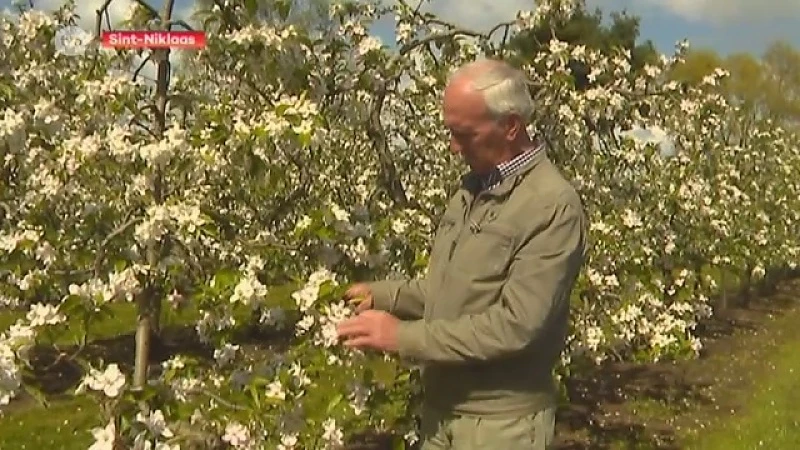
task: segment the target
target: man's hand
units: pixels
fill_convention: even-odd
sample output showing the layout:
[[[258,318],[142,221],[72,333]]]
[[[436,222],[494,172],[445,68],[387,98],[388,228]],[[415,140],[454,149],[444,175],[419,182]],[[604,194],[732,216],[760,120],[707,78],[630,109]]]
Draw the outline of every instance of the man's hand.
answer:
[[[368,310],[340,323],[337,329],[338,336],[344,340],[344,345],[350,347],[361,349],[369,348],[386,352],[397,352],[397,331],[399,319],[384,311]]]
[[[344,299],[348,301],[349,304],[357,303],[356,312],[359,313],[372,309],[374,304],[372,291],[368,284],[364,283],[356,283],[349,287],[347,291],[344,294]]]

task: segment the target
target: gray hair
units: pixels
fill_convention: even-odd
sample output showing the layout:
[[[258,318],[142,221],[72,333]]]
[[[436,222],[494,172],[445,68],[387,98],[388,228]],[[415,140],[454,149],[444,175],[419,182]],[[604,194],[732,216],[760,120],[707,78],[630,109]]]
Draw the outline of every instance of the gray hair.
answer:
[[[453,77],[467,76],[471,88],[482,94],[487,107],[493,118],[501,118],[512,114],[519,115],[525,122],[529,121],[534,111],[534,103],[529,88],[527,76],[521,71],[502,61],[489,59],[483,59],[468,64],[458,69]]]

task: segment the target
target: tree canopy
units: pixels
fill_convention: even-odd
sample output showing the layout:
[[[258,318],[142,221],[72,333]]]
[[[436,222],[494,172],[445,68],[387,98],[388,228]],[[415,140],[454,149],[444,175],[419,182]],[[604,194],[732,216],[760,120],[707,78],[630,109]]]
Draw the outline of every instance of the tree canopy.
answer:
[[[554,38],[570,45],[582,45],[589,49],[600,51],[603,55],[610,56],[621,49],[631,53],[630,62],[635,72],[641,69],[648,63],[658,58],[658,53],[652,40],[640,41],[640,18],[625,11],[614,11],[609,14],[610,23],[600,9],[589,10],[583,2],[578,2],[575,13],[565,21],[559,22],[552,18],[545,19],[537,27],[518,33],[509,42],[509,46],[523,54],[535,54],[547,47]],[[577,88],[584,88],[589,85],[587,77],[591,69],[584,64],[573,61],[572,68]]]

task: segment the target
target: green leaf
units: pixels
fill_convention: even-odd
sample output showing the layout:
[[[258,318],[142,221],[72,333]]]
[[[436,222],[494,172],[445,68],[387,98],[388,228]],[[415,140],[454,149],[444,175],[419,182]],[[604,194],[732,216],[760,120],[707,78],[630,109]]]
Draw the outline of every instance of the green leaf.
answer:
[[[217,291],[233,285],[238,279],[239,275],[237,271],[229,269],[223,269],[215,274],[214,279],[214,287]]]
[[[405,440],[401,437],[396,437],[392,440],[394,441],[392,446],[393,450],[405,450],[406,448],[406,444]]]
[[[257,0],[245,0],[245,8],[248,14],[251,15],[255,15],[257,11],[258,6],[257,4]]]
[[[70,316],[80,311],[84,310],[82,297],[75,295],[68,295],[64,300],[59,308],[61,312],[68,316]]]
[[[319,292],[319,298],[323,299],[327,299],[335,297],[339,287],[330,281],[326,281],[320,285]]]
[[[298,141],[301,147],[307,147],[311,144],[312,140],[312,133],[302,133],[297,135]]]
[[[281,19],[284,23],[288,18],[291,11],[291,2],[284,0],[278,0],[275,2],[275,6]]]
[[[32,397],[42,406],[46,408],[49,407],[49,403],[46,398],[46,395],[40,390],[35,387],[28,384],[23,384],[24,388],[27,393]]]
[[[333,410],[340,404],[343,399],[343,393],[342,395],[341,393],[336,396],[329,402],[327,407],[326,410],[328,415],[332,414]]]
[[[250,393],[255,404],[257,409],[261,409],[261,403],[259,397],[259,393],[256,384],[250,384],[249,389]]]

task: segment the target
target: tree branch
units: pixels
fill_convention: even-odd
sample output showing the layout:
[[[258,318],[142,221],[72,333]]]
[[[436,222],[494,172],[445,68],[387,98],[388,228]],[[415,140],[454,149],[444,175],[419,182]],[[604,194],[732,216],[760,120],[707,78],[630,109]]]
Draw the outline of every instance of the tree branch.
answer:
[[[185,260],[190,265],[192,270],[198,275],[201,275],[203,272],[203,267],[193,257],[194,255],[190,248],[180,239],[174,239],[172,240],[178,248],[184,252]]]
[[[247,411],[248,409],[244,407],[234,404],[223,399],[210,391],[205,389],[201,389],[200,392],[214,400],[218,403],[224,406],[237,411]]]
[[[414,8],[413,16],[418,16],[420,13],[421,8],[423,4],[424,4],[426,0],[419,0],[419,1],[415,9]],[[405,3],[403,0],[401,3]]]
[[[403,185],[397,173],[389,148],[387,134],[381,119],[381,115],[385,100],[389,92],[390,83],[395,82],[403,73],[398,70],[394,75],[387,78],[379,84],[366,125],[367,134],[376,148],[380,165],[383,184],[393,201],[404,207],[409,205],[409,201]],[[426,18],[428,24],[434,23],[448,28],[449,32],[432,34],[420,39],[408,43],[402,46],[398,52],[387,64],[388,71],[393,71],[404,56],[420,46],[425,46],[436,41],[454,39],[459,36],[471,36],[485,39],[489,39],[494,32],[504,26],[511,26],[516,22],[509,22],[498,24],[487,34],[460,28],[434,19]],[[408,5],[401,0],[401,4]],[[415,11],[416,16],[420,14]]]
[[[152,17],[156,19],[160,18],[160,15],[158,11],[144,0],[135,0],[136,4],[137,3],[149,12]]]
[[[232,30],[237,30],[241,28],[241,25],[235,20],[235,16],[231,13],[223,0],[213,0],[216,6],[220,9],[221,15],[223,20],[221,21],[225,28],[222,32],[226,33]]]
[[[102,22],[103,18],[107,11],[110,5],[113,0],[105,0],[104,2],[98,10],[96,10],[95,36],[99,40],[102,30]]]
[[[105,19],[106,21],[106,25],[110,31],[112,28],[110,18],[110,14],[107,8],[106,8],[104,12]]]
[[[133,217],[134,210],[130,210],[127,215],[124,222],[114,230],[104,239],[99,248],[94,263],[94,277],[100,277],[100,269],[102,264],[105,259],[107,248],[113,239],[124,233],[131,227],[137,223],[140,219],[137,217]]]
[[[129,125],[136,125],[140,127],[145,131],[151,136],[157,139],[160,138],[155,134],[154,134],[153,130],[143,123],[136,116],[132,116],[129,122]]]
[[[148,61],[150,61],[151,57],[152,57],[152,53],[149,53],[146,58],[145,57],[135,70],[133,74],[133,81],[136,81],[136,79],[139,75],[141,71]]]
[[[55,360],[40,370],[45,372],[49,372],[61,363],[65,361],[73,361],[77,357],[84,351],[85,347],[85,343],[80,344],[82,345],[78,345],[76,350],[71,354],[67,353],[69,352],[62,351],[57,348],[56,349],[59,353]]]
[[[166,25],[167,29],[171,29],[172,25],[179,26],[180,26],[189,31],[194,31],[194,30],[188,23],[183,20],[169,20],[171,21],[167,21]]]

